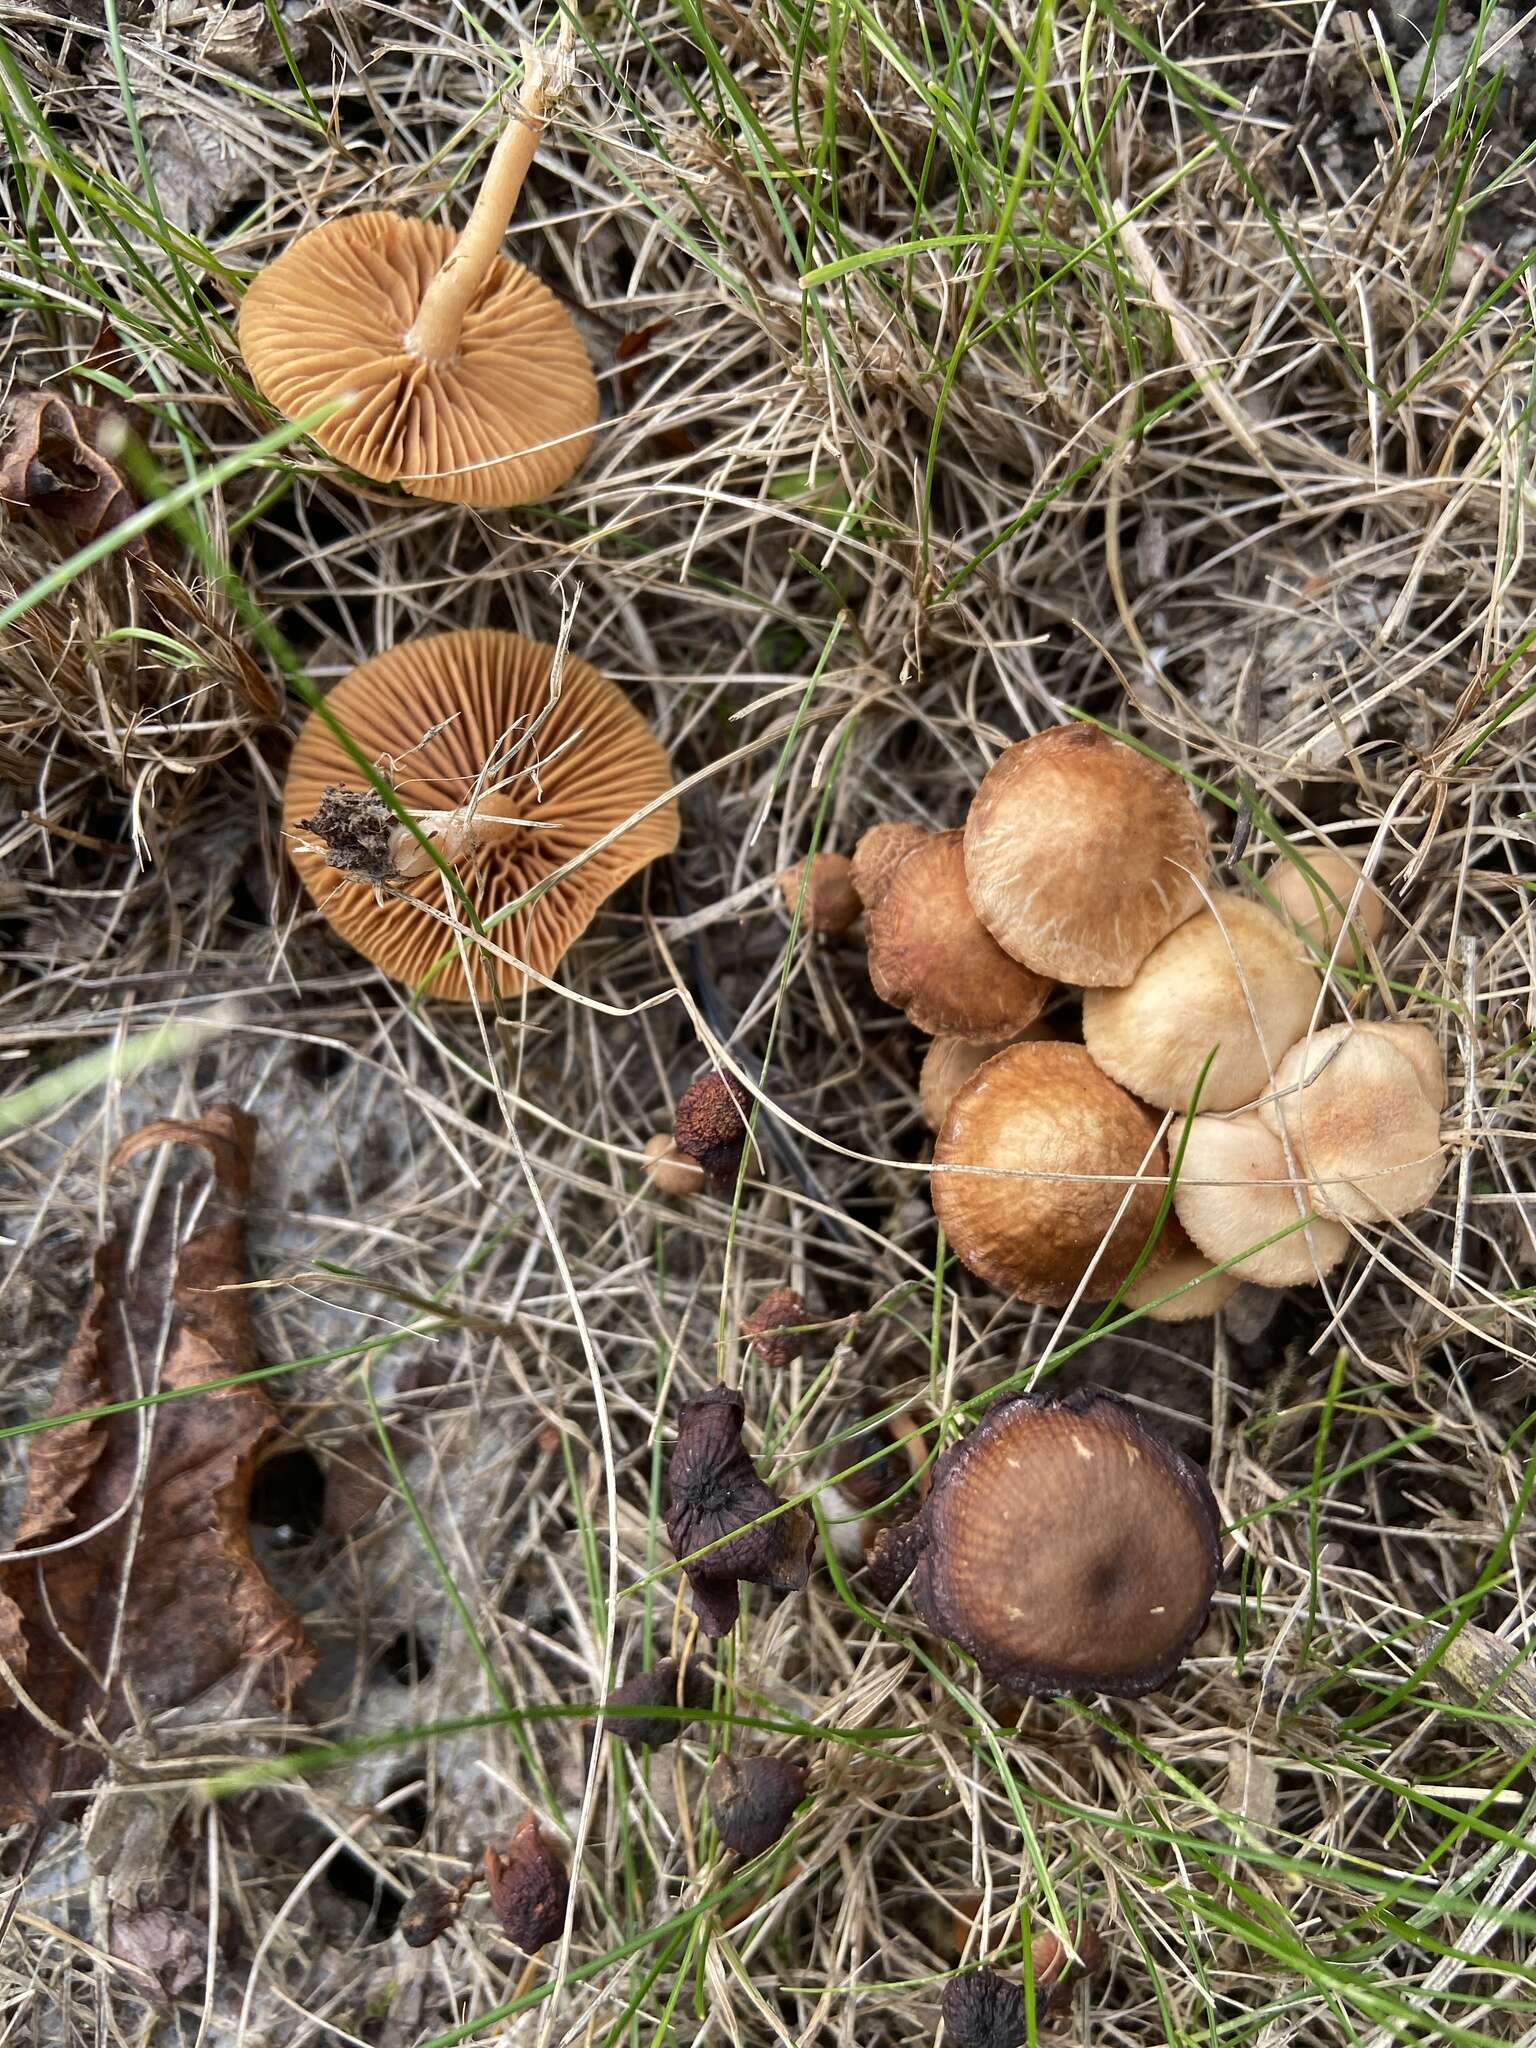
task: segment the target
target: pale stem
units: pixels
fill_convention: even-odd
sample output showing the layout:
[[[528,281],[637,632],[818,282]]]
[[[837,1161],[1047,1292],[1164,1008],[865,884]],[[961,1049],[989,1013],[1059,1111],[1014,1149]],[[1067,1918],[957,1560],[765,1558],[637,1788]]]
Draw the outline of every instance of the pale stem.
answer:
[[[451,361],[457,353],[464,315],[500,248],[544,128],[545,93],[542,76],[526,76],[520,102],[505,133],[498,142],[469,219],[442,266],[426,288],[414,323],[405,336],[405,346],[412,355],[435,364]]]
[[[454,866],[473,854],[515,837],[517,833],[529,827],[530,821],[517,818],[492,816],[469,805],[453,810],[426,811],[414,814],[417,826],[430,838],[443,860]],[[435,865],[428,851],[404,825],[396,826],[390,842],[390,858],[396,874],[408,878],[428,873]]]

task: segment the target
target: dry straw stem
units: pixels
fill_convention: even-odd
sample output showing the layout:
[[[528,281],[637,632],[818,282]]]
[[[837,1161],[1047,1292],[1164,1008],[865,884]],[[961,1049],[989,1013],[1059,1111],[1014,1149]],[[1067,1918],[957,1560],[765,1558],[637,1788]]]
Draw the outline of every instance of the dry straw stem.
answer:
[[[100,1162],[127,1127],[222,1097],[260,1108],[251,1309],[292,1437],[328,1471],[379,1448],[371,1395],[401,1475],[347,1538],[262,1537],[324,1652],[325,1689],[281,1724],[253,1698],[144,1728],[83,1837],[44,1847],[0,1983],[61,2044],[145,2025],[111,1955],[102,1889],[185,1885],[185,1911],[233,1931],[180,1999],[186,2039],[365,2033],[425,2047],[512,1995],[516,1964],[475,1909],[410,1974],[373,1920],[529,1807],[573,1833],[591,1782],[568,1953],[551,1946],[531,2018],[482,2035],[692,2042],[698,1984],[710,2041],[933,2040],[954,1898],[981,1891],[970,1961],[1080,1912],[1101,1928],[1114,1962],[1062,2037],[1137,2047],[1520,2039],[1529,2029],[1531,1815],[1514,1760],[1416,1674],[1463,1612],[1505,1641],[1531,1634],[1530,306],[1510,228],[1531,206],[1521,82],[1494,83],[1467,44],[1414,107],[1394,74],[1434,33],[1434,9],[1049,5],[1011,13],[767,5],[587,16],[579,79],[522,192],[507,250],[576,310],[606,417],[559,505],[477,513],[352,493],[303,442],[198,499],[166,568],[213,609],[192,669],[148,640],[107,638],[150,623],[106,578],[82,579],[27,614],[50,634],[20,679],[0,655],[0,1066],[8,1081],[238,998],[242,1016],[186,1061],[56,1106],[5,1144],[0,1353],[10,1420],[40,1412],[101,1222]],[[1214,1621],[1173,1689],[1119,1710],[1039,1705],[996,1734],[1002,1700],[822,1568],[803,1595],[749,1595],[720,1709],[773,1724],[728,1746],[796,1750],[815,1726],[817,1790],[796,1820],[794,1862],[742,1894],[701,1861],[694,1814],[720,1738],[701,1721],[642,1772],[592,1740],[591,1708],[622,1671],[685,1653],[689,1630],[653,1526],[654,1490],[677,1405],[739,1373],[767,1479],[784,1495],[821,1485],[827,1443],[877,1410],[919,1402],[941,1429],[965,1402],[1054,1363],[1095,1311],[1030,1312],[949,1267],[939,1280],[916,1083],[921,1046],[869,993],[857,947],[788,946],[774,875],[884,818],[953,829],[982,773],[1023,732],[1087,713],[1128,732],[1194,779],[1213,833],[1262,874],[1283,842],[1347,845],[1389,906],[1373,961],[1333,979],[1319,1029],[1350,1014],[1431,1024],[1448,1052],[1451,1166],[1428,1210],[1352,1242],[1322,1286],[1159,1327],[1140,1316],[1073,1358],[1209,1467],[1230,1529]],[[41,387],[88,349],[103,303],[119,314],[116,373],[147,397],[149,450],[177,486],[254,439],[226,304],[295,233],[338,209],[467,216],[515,64],[465,14],[282,10],[297,79],[260,18],[11,5],[3,26],[10,176],[21,204],[1,228],[9,376]],[[384,646],[452,625],[556,638],[578,582],[582,653],[634,699],[687,785],[678,854],[611,901],[561,967],[565,989],[486,1006],[413,1005],[311,915],[277,829],[285,738],[232,685],[229,643],[262,653],[251,605],[323,688]],[[721,1050],[758,1085],[758,1144],[741,1199],[653,1194],[645,1140]],[[842,1339],[774,1375],[734,1333],[786,1274]],[[229,1764],[318,1741],[386,1743],[206,1810],[180,1789]],[[1197,369],[1118,225],[1121,207],[1202,351]],[[39,588],[53,547],[10,527],[5,569]],[[1211,403],[1207,368],[1250,424],[1251,446]]]

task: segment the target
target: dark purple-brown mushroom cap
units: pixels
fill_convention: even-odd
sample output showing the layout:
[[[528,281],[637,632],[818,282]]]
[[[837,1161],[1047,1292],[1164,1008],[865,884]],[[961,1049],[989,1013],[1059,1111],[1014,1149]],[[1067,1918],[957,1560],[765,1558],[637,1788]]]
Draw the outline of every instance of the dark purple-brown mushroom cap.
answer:
[[[413,1948],[423,1948],[436,1941],[456,1923],[462,1910],[465,1888],[433,1878],[425,1881],[409,1898],[399,1914],[398,1929],[406,1944]]]
[[[772,1290],[741,1324],[741,1331],[765,1365],[777,1369],[786,1368],[801,1356],[809,1340],[810,1311],[803,1297],[790,1287],[780,1287]]]
[[[713,1638],[727,1633],[739,1616],[738,1582],[746,1581],[782,1591],[802,1590],[808,1581],[812,1522],[802,1507],[784,1511],[778,1497],[759,1476],[742,1442],[744,1404],[738,1392],[721,1386],[683,1405],[668,1472],[667,1532],[678,1558],[702,1551],[706,1554],[685,1566],[703,1631]]]
[[[716,1760],[709,1777],[710,1811],[722,1844],[745,1858],[760,1855],[777,1843],[805,1792],[807,1769],[782,1758],[767,1756],[739,1759],[725,1753]]]
[[[508,1938],[530,1956],[562,1933],[569,1897],[569,1879],[565,1867],[546,1842],[530,1810],[517,1828],[504,1855],[489,1845],[485,1853],[485,1876],[492,1907]]]
[[[707,1710],[713,1702],[713,1684],[707,1675],[691,1662],[681,1674],[677,1660],[668,1656],[648,1671],[636,1672],[610,1695],[605,1705],[603,1725],[614,1736],[632,1747],[657,1748],[673,1741],[693,1715]]]
[[[991,1970],[982,1969],[951,1978],[944,1990],[941,2007],[947,2038],[955,2048],[1020,2048],[1028,2037],[1023,1991]]]
[[[994,1404],[975,1431],[940,1457],[921,1516],[884,1536],[893,1566],[917,1557],[910,1598],[923,1620],[971,1654],[985,1678],[1018,1695],[1073,1693],[1136,1697],[1169,1680],[1205,1624],[1220,1569],[1220,1516],[1202,1470],[1142,1423],[1127,1403],[1097,1389],[1065,1396],[1017,1395]]]

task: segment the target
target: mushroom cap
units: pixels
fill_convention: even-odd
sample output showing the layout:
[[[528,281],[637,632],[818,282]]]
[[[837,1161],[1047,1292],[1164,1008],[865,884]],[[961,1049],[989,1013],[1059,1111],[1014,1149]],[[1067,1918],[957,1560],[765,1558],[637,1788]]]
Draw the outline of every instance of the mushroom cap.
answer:
[[[312,431],[326,452],[372,480],[397,483],[414,496],[469,505],[500,508],[541,500],[567,479],[588,455],[598,412],[597,387],[583,342],[557,298],[523,266],[498,253],[465,312],[458,350],[450,362],[434,363],[413,355],[404,344],[428,286],[453,248],[457,235],[445,225],[382,211],[342,216],[304,234],[254,278],[239,309],[239,342],[252,378],[269,401],[294,420],[330,400],[349,401]]]
[[[953,1976],[946,1985],[940,2003],[946,2038],[953,2048],[1023,2048],[1028,2033],[1023,1990],[988,1968]]]
[[[1097,1253],[1086,1298],[1105,1299],[1120,1285],[1148,1237],[1160,1204],[1165,1157],[1151,1114],[1101,1072],[1083,1047],[1038,1040],[1008,1047],[986,1062],[955,1095],[934,1149],[935,1166],[1001,1169],[1032,1179],[942,1171],[931,1178],[933,1204],[951,1246],[966,1267],[998,1288],[1039,1304],[1061,1306],[1072,1298]],[[1132,1191],[1123,1216],[1115,1223],[1131,1177],[1146,1176]]]
[[[986,1678],[1020,1695],[1075,1692],[1135,1697],[1167,1682],[1205,1624],[1220,1570],[1219,1515],[1201,1468],[1144,1425],[1124,1402],[1095,1388],[1061,1398],[1023,1394],[996,1403],[975,1431],[940,1458],[922,1516],[923,1546],[912,1588],[913,1604],[926,1622],[971,1653]]]
[[[862,913],[863,905],[853,881],[853,862],[845,855],[824,850],[782,871],[777,878],[787,913],[792,917],[803,904],[801,919],[803,930],[835,937],[849,930]]]
[[[954,1036],[933,1038],[926,1050],[919,1073],[918,1088],[919,1103],[925,1123],[936,1133],[941,1128],[955,1094],[979,1067],[1014,1040],[970,1040]]]
[[[1366,1022],[1355,1025],[1357,1031],[1380,1035],[1413,1065],[1425,1098],[1437,1114],[1445,1109],[1448,1095],[1443,1052],[1433,1033],[1423,1025],[1403,1022]]]
[[[896,867],[906,855],[933,835],[926,828],[910,822],[882,822],[868,829],[856,844],[851,863],[853,887],[866,911],[877,902]]]
[[[752,1106],[750,1095],[733,1077],[711,1069],[690,1084],[679,1098],[674,1111],[674,1144],[679,1153],[698,1164],[705,1177],[718,1187],[733,1181],[739,1172]]]
[[[1178,776],[1092,725],[1075,723],[1045,730],[1008,748],[989,769],[971,805],[964,832],[966,871],[971,900],[981,920],[1008,954],[1043,976],[1088,987],[1125,985],[1157,942],[1202,907],[1199,886],[1209,867],[1207,826]]]
[[[1274,1097],[1263,1105],[1262,1120],[1271,1132],[1285,1129],[1321,1214],[1363,1222],[1397,1219],[1423,1207],[1432,1197],[1449,1163],[1439,1137],[1440,1104],[1425,1089],[1424,1074],[1443,1080],[1438,1064],[1428,1066],[1423,1027],[1339,1024],[1316,1033],[1293,1048],[1278,1067]]]
[[[1386,908],[1384,898],[1372,883],[1365,882],[1358,862],[1332,847],[1298,848],[1294,859],[1281,857],[1262,876],[1262,886],[1278,913],[1290,921],[1312,946],[1331,955],[1358,887],[1361,892],[1348,921],[1357,929],[1354,943],[1357,950],[1361,933],[1374,945],[1384,931]],[[1348,959],[1351,947],[1346,945],[1343,956]]]
[[[1226,1118],[1201,1114],[1174,1127],[1169,1136],[1170,1151],[1177,1158],[1182,1130],[1189,1131],[1174,1197],[1174,1212],[1192,1243],[1211,1261],[1235,1260],[1228,1273],[1273,1289],[1313,1283],[1339,1264],[1351,1241],[1341,1224],[1315,1212],[1307,1189],[1298,1191],[1282,1145],[1256,1111]],[[1291,1234],[1259,1250],[1250,1250],[1276,1232],[1289,1229]],[[1303,1215],[1312,1218],[1305,1229],[1297,1227]]]
[[[781,1837],[806,1791],[807,1768],[777,1756],[739,1757],[726,1753],[718,1757],[710,1773],[708,1784],[712,1820],[723,1844],[735,1853],[748,1858],[763,1854]]]
[[[508,632],[478,628],[404,641],[353,670],[330,691],[326,705],[366,757],[394,773],[399,800],[409,811],[454,810],[468,802],[488,761],[505,756],[513,732],[512,768],[541,762],[537,790],[525,774],[482,802],[487,815],[537,818],[540,823],[457,863],[459,877],[484,922],[665,792],[673,782],[666,754],[639,712],[615,685],[582,659],[565,655],[558,697],[550,697],[555,648]],[[299,829],[330,787],[362,792],[369,785],[318,713],[312,713],[294,744],[284,790],[283,817],[294,868],[336,932],[392,978],[414,986],[440,958],[448,958],[426,987],[436,999],[460,1001],[488,995],[492,970],[503,995],[520,995],[529,979],[514,962],[488,956],[465,940],[469,979],[450,928],[419,905],[445,909],[444,881],[435,868],[399,883],[381,903],[369,887],[344,881]],[[614,890],[677,843],[678,807],[671,801],[655,810],[490,932],[492,941],[548,977]],[[517,745],[515,730],[537,722],[536,736]]]
[[[1171,1323],[1188,1321],[1216,1314],[1243,1283],[1235,1273],[1211,1271],[1211,1262],[1193,1243],[1173,1212],[1166,1217],[1154,1257],[1128,1284],[1121,1298],[1124,1307],[1142,1310],[1149,1320]]]
[[[703,1188],[707,1176],[698,1162],[679,1150],[670,1133],[658,1132],[648,1139],[644,1148],[644,1165],[642,1169],[648,1181],[660,1194],[681,1197],[691,1196]]]
[[[1006,955],[974,914],[968,894],[961,833],[932,834],[900,860],[865,918],[870,982],[882,1000],[904,1010],[916,1028],[934,1034],[995,1041],[1008,1039],[1029,1025],[1041,1011],[1053,985]]]
[[[1157,943],[1126,987],[1086,989],[1082,1009],[1084,1043],[1101,1069],[1141,1098],[1164,1109],[1190,1109],[1206,1058],[1215,1051],[1198,1098],[1201,1110],[1224,1111],[1250,1104],[1267,1091],[1277,1062],[1311,1025],[1322,984],[1296,936],[1265,908],[1239,895],[1224,892]]]

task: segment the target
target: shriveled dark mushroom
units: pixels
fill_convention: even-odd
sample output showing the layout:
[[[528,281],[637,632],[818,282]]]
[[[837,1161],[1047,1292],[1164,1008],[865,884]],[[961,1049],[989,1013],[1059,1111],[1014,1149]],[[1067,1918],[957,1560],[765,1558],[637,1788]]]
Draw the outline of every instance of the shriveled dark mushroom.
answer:
[[[1026,2006],[1022,1990],[990,1969],[981,1969],[951,1978],[942,1995],[941,2010],[947,2038],[954,2048],[1020,2048],[1027,2038]]]
[[[429,1946],[450,1929],[460,1917],[467,1892],[480,1880],[480,1872],[475,1872],[451,1884],[435,1878],[426,1880],[408,1899],[400,1914],[398,1930],[408,1946],[418,1948]]]
[[[788,1287],[779,1287],[772,1290],[741,1323],[741,1331],[764,1364],[775,1369],[783,1369],[799,1358],[806,1348],[810,1334],[806,1327],[811,1318],[807,1303],[799,1293]]]
[[[563,1864],[545,1840],[530,1810],[514,1833],[504,1855],[492,1845],[485,1851],[485,1877],[493,1910],[511,1942],[530,1956],[559,1936],[563,1928],[569,1900],[569,1877]]]
[[[1070,1693],[1136,1697],[1167,1682],[1206,1622],[1220,1567],[1218,1511],[1203,1471],[1149,1428],[1117,1397],[1090,1388],[1067,1396],[1017,1395],[997,1402],[974,1431],[940,1457],[924,1509],[915,1520],[883,1533],[875,1561],[888,1578],[911,1568],[911,1603],[926,1623],[971,1653],[985,1678],[1019,1695]]]
[[[780,1757],[762,1756],[740,1759],[724,1753],[716,1760],[709,1777],[710,1812],[723,1845],[745,1858],[760,1855],[778,1841],[805,1792],[807,1769]]]
[[[813,1524],[802,1506],[784,1510],[778,1497],[759,1476],[742,1442],[744,1404],[738,1392],[721,1386],[683,1405],[668,1472],[667,1531],[675,1553],[681,1560],[705,1552],[685,1567],[704,1634],[715,1638],[728,1632],[739,1618],[739,1582],[759,1584],[780,1591],[802,1590],[808,1581]]]
[[[657,1748],[672,1742],[693,1716],[710,1708],[713,1700],[713,1682],[694,1662],[681,1669],[676,1659],[668,1656],[647,1671],[636,1672],[607,1698],[602,1726],[623,1743],[640,1748]]]
[[[741,1161],[751,1103],[748,1093],[733,1077],[712,1070],[693,1082],[678,1100],[674,1118],[674,1141],[677,1151],[696,1162],[708,1180],[718,1188],[734,1183]]]

